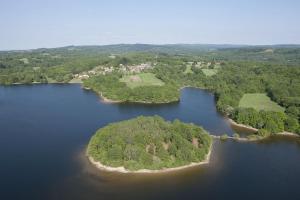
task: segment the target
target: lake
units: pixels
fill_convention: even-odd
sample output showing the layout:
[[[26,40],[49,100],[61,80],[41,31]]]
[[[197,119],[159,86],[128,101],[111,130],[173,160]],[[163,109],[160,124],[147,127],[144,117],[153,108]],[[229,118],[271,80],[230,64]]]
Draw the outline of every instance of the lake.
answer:
[[[200,125],[215,135],[227,134],[231,135],[235,133],[226,120],[216,111],[214,97],[211,93],[198,89],[186,88],[181,91],[181,102],[164,105],[118,104],[109,104],[101,102],[95,93],[82,89],[78,84],[70,85],[48,84],[50,85],[18,86],[0,87],[0,199],[12,200],[17,199],[101,199],[105,200],[118,199],[150,199],[161,200],[170,199],[174,200],[183,199],[299,199],[300,195],[299,185],[300,175],[300,142],[299,138],[283,137],[274,137],[263,141],[248,143],[229,141],[223,142],[215,140],[210,164],[164,174],[117,174],[100,171],[90,164],[87,160],[84,153],[87,143],[96,130],[110,123],[135,117],[139,115],[159,115],[168,120],[178,119]]]

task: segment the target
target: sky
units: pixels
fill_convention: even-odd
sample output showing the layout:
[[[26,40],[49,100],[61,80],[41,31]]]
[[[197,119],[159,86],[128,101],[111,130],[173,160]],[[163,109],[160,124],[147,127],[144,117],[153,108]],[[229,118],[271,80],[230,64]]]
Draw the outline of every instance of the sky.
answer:
[[[248,44],[252,45],[273,44],[300,44],[300,0],[294,0],[180,0],[63,0],[0,0],[0,50],[46,48],[74,45],[100,45],[125,43],[130,44],[138,43],[157,44],[172,44],[177,43],[200,44]]]

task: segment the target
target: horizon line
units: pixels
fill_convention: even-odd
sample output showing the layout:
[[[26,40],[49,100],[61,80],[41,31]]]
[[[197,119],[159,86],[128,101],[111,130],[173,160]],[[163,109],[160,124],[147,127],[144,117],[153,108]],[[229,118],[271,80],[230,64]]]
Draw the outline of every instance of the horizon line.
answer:
[[[104,46],[108,46],[127,45],[140,45],[159,46],[178,45],[201,45],[206,46],[204,45],[210,46],[208,45],[223,46],[231,46],[250,47],[255,47],[274,46],[300,46],[300,43],[284,43],[264,44],[256,44],[236,43],[111,43],[109,44],[80,44],[76,45],[72,44],[63,46],[47,47],[42,47],[18,49],[6,49],[0,50],[0,52],[11,51],[30,51],[42,49],[55,49],[69,47],[86,47],[99,46],[97,47]]]

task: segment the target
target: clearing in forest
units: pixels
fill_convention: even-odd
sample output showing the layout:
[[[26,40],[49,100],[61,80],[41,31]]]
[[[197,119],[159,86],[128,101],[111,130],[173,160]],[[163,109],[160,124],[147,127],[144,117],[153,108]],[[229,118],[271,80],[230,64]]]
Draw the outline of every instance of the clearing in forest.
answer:
[[[203,73],[207,76],[212,76],[216,74],[217,74],[218,70],[219,69],[201,69]]]
[[[193,74],[194,73],[191,68],[191,65],[187,65],[185,70],[184,73],[185,74],[190,74],[188,73]]]
[[[253,108],[257,110],[275,111],[280,112],[284,112],[284,108],[279,105],[275,102],[270,99],[265,93],[246,93],[248,94],[244,94],[239,103],[239,107],[249,108]]]
[[[143,86],[160,86],[164,85],[164,82],[161,80],[157,78],[156,78],[155,74],[151,73],[139,73],[141,74],[132,75],[128,75],[124,76],[119,80],[122,82],[126,83],[127,86],[131,88],[133,88]]]

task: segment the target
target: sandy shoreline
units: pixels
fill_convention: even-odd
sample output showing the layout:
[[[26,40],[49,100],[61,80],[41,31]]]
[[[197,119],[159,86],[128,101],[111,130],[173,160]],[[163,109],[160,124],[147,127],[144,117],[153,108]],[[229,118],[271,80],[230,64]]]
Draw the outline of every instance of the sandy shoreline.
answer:
[[[285,131],[283,132],[278,133],[275,135],[280,135],[289,136],[300,137],[300,135],[299,135],[295,133]]]
[[[125,101],[123,101],[113,100],[109,99],[104,96],[103,96],[102,92],[97,92],[92,89],[93,88],[86,87],[81,84],[81,88],[86,89],[84,90],[89,90],[93,91],[99,96],[100,96],[101,101],[105,103],[121,103]]]
[[[101,98],[101,101],[105,103],[121,103],[125,101],[112,100],[107,98],[103,96],[102,92],[98,93]]]
[[[192,163],[188,165],[180,166],[181,167],[168,168],[157,170],[142,169],[135,171],[131,171],[127,169],[126,170],[123,166],[119,167],[112,167],[104,165],[98,161],[95,161],[92,157],[87,155],[88,159],[92,165],[93,164],[96,167],[101,170],[110,172],[127,173],[141,173],[139,174],[146,173],[161,173],[172,172],[189,168],[206,164],[209,164],[213,147],[213,141],[210,148],[210,149],[207,155],[206,154],[206,159],[200,162],[196,163]]]
[[[162,102],[154,102],[138,101],[129,101],[113,100],[109,99],[102,95],[102,92],[98,93],[98,94],[100,97],[102,102],[105,103],[113,103],[111,104],[118,103],[123,103],[127,102],[130,103],[145,104],[167,104],[175,102],[179,102],[178,101]]]
[[[259,130],[255,128],[247,125],[241,124],[240,124],[229,118],[227,118],[228,122],[232,125],[243,128],[253,131],[257,132]]]

